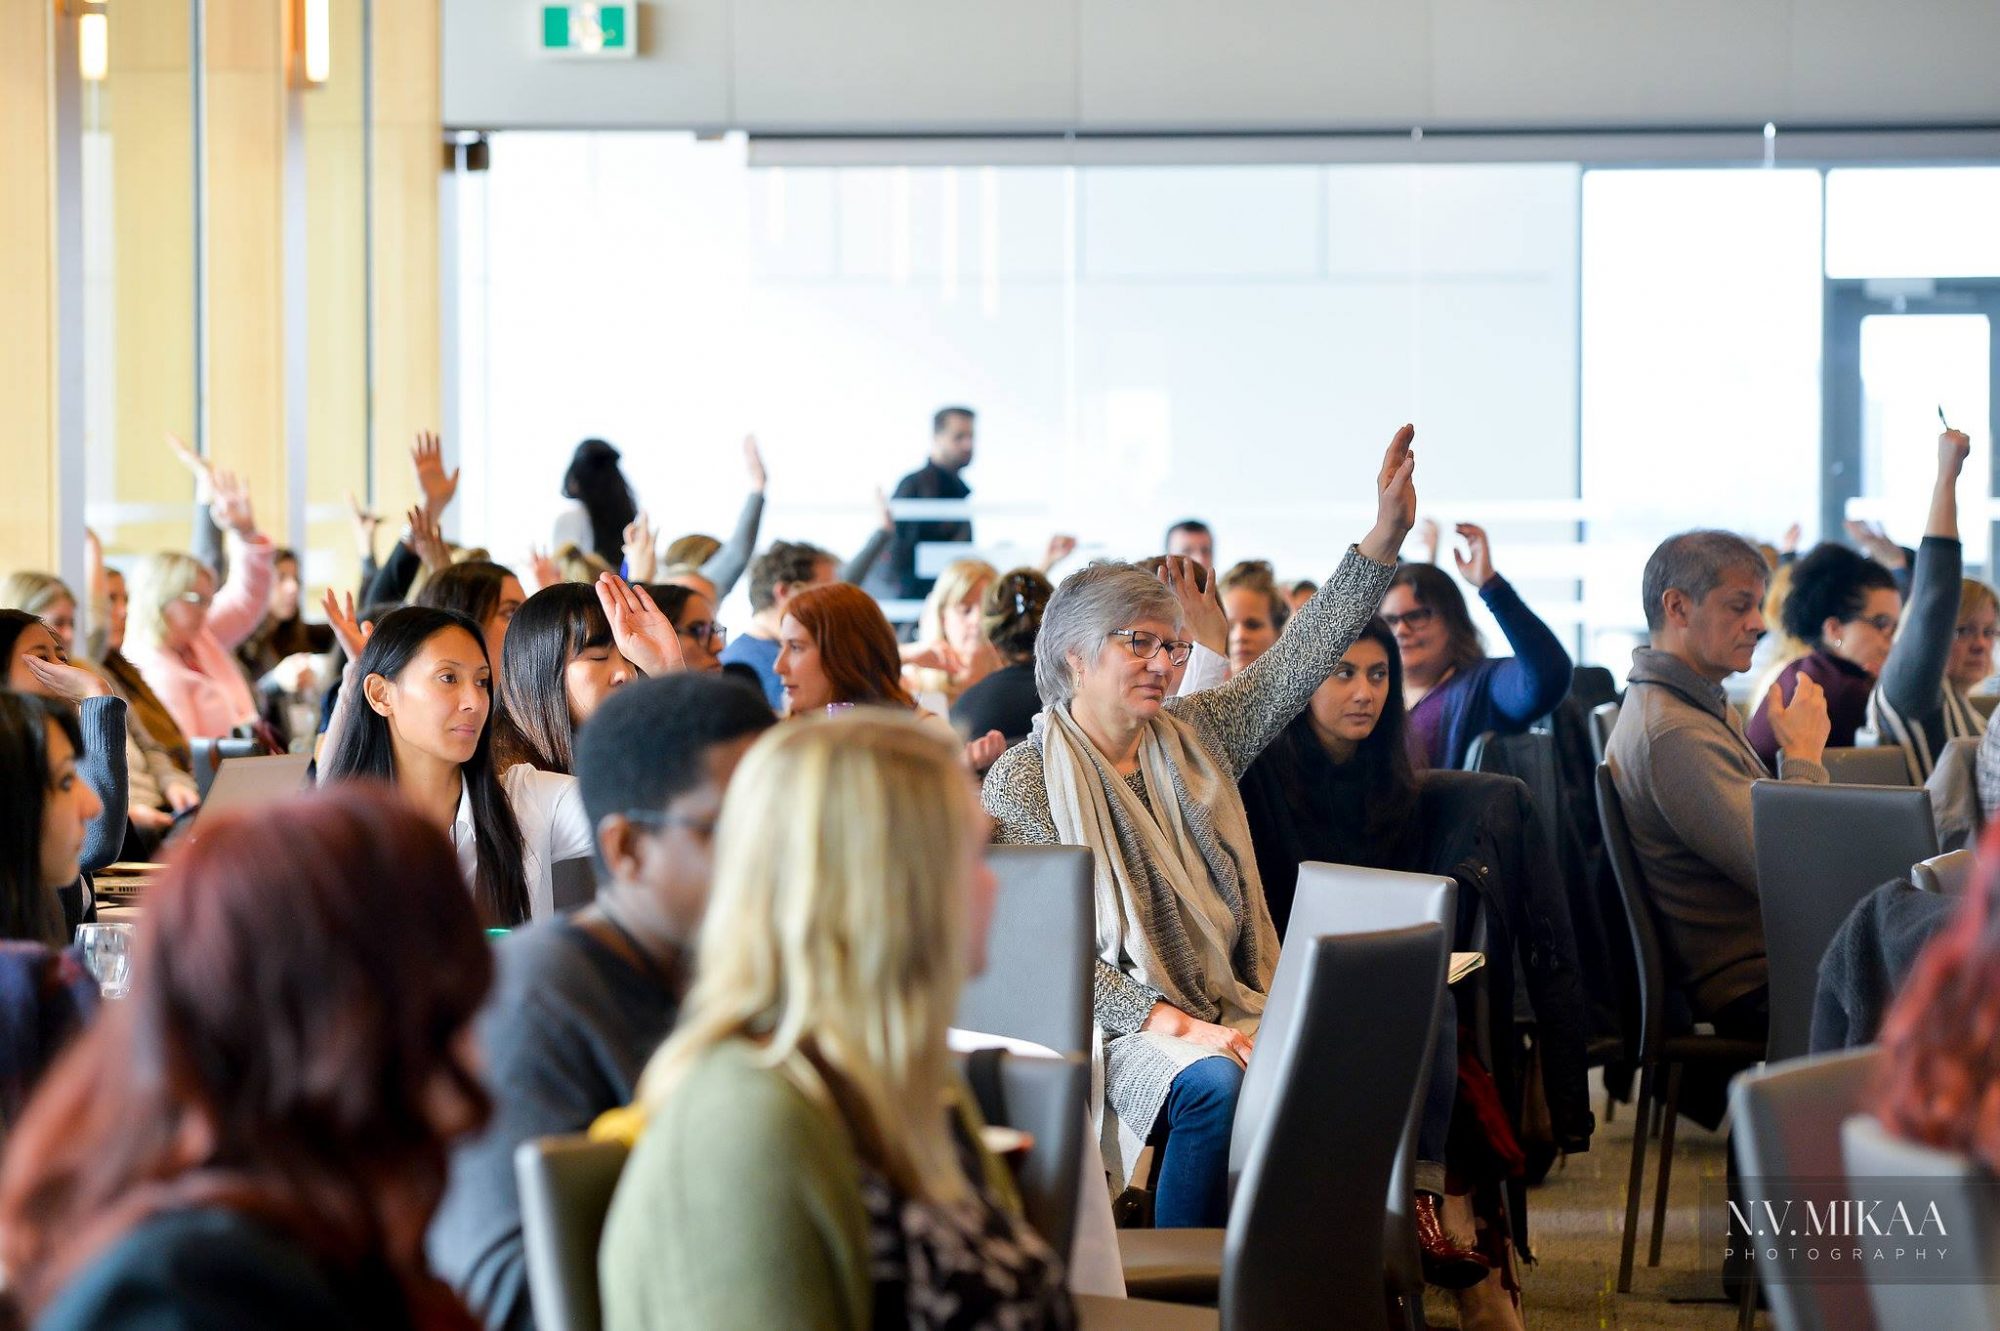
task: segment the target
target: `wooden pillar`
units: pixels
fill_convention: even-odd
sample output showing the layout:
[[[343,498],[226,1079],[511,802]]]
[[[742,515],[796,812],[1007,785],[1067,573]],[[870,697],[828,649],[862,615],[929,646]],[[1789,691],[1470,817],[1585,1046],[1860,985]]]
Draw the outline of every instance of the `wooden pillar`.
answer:
[[[57,568],[59,563],[58,327],[54,58],[56,13],[51,0],[0,0],[0,102],[0,228],[0,310],[6,311],[8,348],[0,357],[0,434],[8,461],[7,485],[0,486],[0,570]]]

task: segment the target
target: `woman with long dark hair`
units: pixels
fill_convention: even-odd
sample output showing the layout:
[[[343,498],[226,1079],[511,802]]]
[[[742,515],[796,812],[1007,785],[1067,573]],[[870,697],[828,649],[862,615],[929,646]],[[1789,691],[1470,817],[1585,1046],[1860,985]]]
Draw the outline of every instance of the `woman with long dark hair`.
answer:
[[[722,668],[720,654],[727,642],[727,628],[717,621],[717,608],[715,599],[696,587],[685,584],[661,583],[647,585],[646,589],[671,623],[678,639],[685,669],[700,672],[719,672]]]
[[[595,553],[615,570],[623,562],[625,530],[639,514],[636,498],[620,467],[620,451],[603,439],[584,439],[574,451],[562,484],[562,495],[573,502],[555,522],[551,548],[573,543],[583,551]]]
[[[353,788],[217,820],[150,889],[127,999],[105,1014],[47,1079],[12,1137],[0,1179],[0,1253],[16,1313],[45,1331],[125,1331],[175,1325],[220,1331],[277,1326],[472,1331],[478,1324],[425,1264],[424,1233],[445,1186],[449,1142],[485,1122],[489,1104],[470,1061],[470,1024],[491,983],[493,962],[472,906],[455,886],[451,845],[399,800]]]
[[[322,785],[365,779],[388,782],[432,824],[450,837],[463,875],[489,924],[507,927],[553,913],[552,865],[558,860],[584,857],[592,852],[590,831],[573,778],[519,764],[498,775],[491,750],[491,672],[479,625],[456,612],[413,606],[395,610],[365,635],[354,694],[342,703],[344,719],[321,767]]]
[[[57,893],[78,880],[87,836],[103,805],[78,769],[84,739],[75,714],[65,703],[0,689],[0,939],[41,943],[58,949],[67,945],[70,934]]]
[[[645,595],[643,589],[627,587],[612,574],[597,586],[560,582],[529,597],[515,616],[506,637],[502,716],[495,738],[501,770],[523,762],[545,772],[573,773],[574,734],[613,691],[638,678],[661,675],[680,668],[679,639],[656,608],[648,622],[657,628],[652,638],[636,637],[608,615],[604,603],[615,584],[636,598]]]
[[[1572,663],[1566,648],[1494,568],[1485,530],[1472,524],[1459,524],[1456,530],[1467,546],[1466,553],[1453,552],[1461,576],[1474,586],[1514,650],[1514,657],[1488,658],[1461,592],[1448,574],[1428,563],[1402,563],[1382,604],[1381,617],[1395,635],[1404,678],[1404,697],[1418,755],[1431,768],[1461,767],[1472,740],[1483,732],[1520,733],[1560,703],[1570,686]]]
[[[81,887],[72,888],[81,873],[93,873],[117,859],[126,840],[129,793],[127,758],[127,707],[102,677],[72,664],[55,634],[40,619],[19,610],[0,610],[0,688],[57,702],[77,735],[71,744],[80,778],[93,792],[93,812],[81,852],[81,866],[62,884],[64,916],[70,929],[83,918],[86,905]]]

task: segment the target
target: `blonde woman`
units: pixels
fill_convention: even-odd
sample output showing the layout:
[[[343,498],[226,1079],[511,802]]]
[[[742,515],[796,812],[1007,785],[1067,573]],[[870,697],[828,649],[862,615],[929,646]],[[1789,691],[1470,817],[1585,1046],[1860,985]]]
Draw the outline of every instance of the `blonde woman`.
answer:
[[[947,705],[1004,664],[984,633],[981,604],[985,592],[1000,576],[993,566],[981,560],[967,559],[952,562],[938,577],[919,615],[915,643],[903,650],[906,683],[914,694],[936,693],[944,696]]]
[[[691,1328],[934,1326],[945,1309],[955,1325],[1066,1327],[1074,1323],[1058,1260],[1018,1217],[1007,1176],[979,1147],[945,1044],[963,977],[981,967],[996,884],[982,857],[988,826],[952,741],[914,718],[868,709],[778,727],[750,749],[731,784],[717,834],[715,874],[691,989],[677,1030],[642,1075],[636,1112],[645,1121],[610,1210],[599,1259],[607,1331]]]

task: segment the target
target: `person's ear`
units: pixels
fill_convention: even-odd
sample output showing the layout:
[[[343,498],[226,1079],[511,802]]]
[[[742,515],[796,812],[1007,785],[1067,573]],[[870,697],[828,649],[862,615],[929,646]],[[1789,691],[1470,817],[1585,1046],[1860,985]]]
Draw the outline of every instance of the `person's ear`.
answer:
[[[1822,641],[1837,642],[1841,636],[1842,621],[1836,616],[1828,616],[1822,623],[1820,635]]]
[[[596,829],[598,850],[606,868],[614,880],[628,880],[637,876],[642,857],[640,838],[646,833],[624,814],[612,813],[600,819]]]
[[[363,695],[369,707],[377,714],[386,718],[393,716],[394,687],[391,681],[382,675],[370,673],[363,681]]]
[[[1678,588],[1668,587],[1662,595],[1662,608],[1665,623],[1671,627],[1686,628],[1693,608],[1685,591]]]

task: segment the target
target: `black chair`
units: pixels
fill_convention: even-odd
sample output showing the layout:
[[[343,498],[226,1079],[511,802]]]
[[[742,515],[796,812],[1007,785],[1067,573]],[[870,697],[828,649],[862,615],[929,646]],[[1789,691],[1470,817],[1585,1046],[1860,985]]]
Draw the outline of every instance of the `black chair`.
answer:
[[[583,1136],[543,1137],[522,1143],[514,1154],[521,1209],[524,1247],[531,1304],[538,1331],[599,1331],[602,1324],[597,1255],[608,1210],[629,1151],[621,1142],[594,1142]]]
[[[587,857],[555,861],[551,866],[552,891],[554,909],[560,913],[568,913],[590,904],[595,899],[597,884],[594,862]]]
[[[1832,783],[1842,785],[1896,786],[1905,787],[1911,785],[1907,756],[1899,745],[1866,747],[1829,747],[1824,750],[1822,764],[1827,770]]]
[[[1001,846],[988,851],[988,861],[1000,884],[987,943],[987,963],[984,973],[966,983],[953,1022],[960,1029],[1032,1042],[1062,1055],[1092,1053],[1095,940],[1092,855],[1087,847]]]
[[[1738,1077],[1731,1087],[1732,1145],[1742,1177],[1749,1180],[1783,1180],[1787,1199],[1821,1208],[1844,1197],[1845,1167],[1840,1148],[1842,1123],[1860,1109],[1879,1062],[1879,1050],[1867,1047],[1767,1065]],[[1759,1253],[1756,1268],[1778,1331],[1875,1331],[1865,1301],[1854,1298],[1850,1288],[1809,1281],[1795,1249],[1780,1247]],[[1747,1331],[1754,1319],[1754,1286],[1746,1284],[1739,1325]]]
[[[1759,891],[1769,969],[1769,1059],[1776,1062],[1810,1053],[1810,1031],[1820,963],[1831,940],[1862,898],[1882,883],[1908,875],[1912,864],[1937,854],[1935,827],[1927,792],[1917,787],[1839,786],[1765,780],[1753,785],[1752,802]]]
[[[1695,1032],[1668,1032],[1667,993],[1663,962],[1645,880],[1631,845],[1630,833],[1609,764],[1597,768],[1596,795],[1606,845],[1626,917],[1639,977],[1640,1022],[1636,1058],[1640,1069],[1617,1292],[1630,1293],[1650,1122],[1655,1104],[1663,1104],[1660,1138],[1661,1156],[1656,1190],[1648,1266],[1659,1265],[1664,1230],[1682,1066],[1693,1061],[1747,1066],[1762,1057],[1763,1049],[1757,1042]],[[1658,1079],[1663,1072],[1667,1081],[1664,1097],[1659,1094]]]
[[[1248,1148],[1226,1230],[1219,1313],[1144,1300],[1077,1299],[1084,1331],[1225,1326],[1235,1331],[1380,1325],[1383,1317],[1383,1203],[1447,969],[1449,940],[1443,927],[1427,924],[1409,929],[1292,941],[1287,947],[1300,956],[1300,999],[1280,1043],[1265,1036],[1253,1061],[1270,1060],[1273,1092],[1268,1112]]]
[[[1877,1281],[1875,1266],[1869,1266],[1868,1292],[1877,1325],[1889,1331],[1944,1331],[1948,1328],[2000,1327],[2000,1206],[1996,1206],[1994,1178],[1979,1161],[1958,1153],[1908,1142],[1889,1134],[1871,1114],[1856,1114],[1842,1125],[1841,1146],[1846,1174],[1859,1196],[1869,1195],[1868,1180],[1891,1180],[1890,1190],[1907,1195],[1919,1179],[1921,1201],[1936,1205],[1946,1233],[1959,1254],[1976,1254],[1977,1278],[1949,1283],[1912,1281],[1905,1266],[1901,1281]]]
[[[1611,701],[1599,705],[1590,712],[1592,746],[1595,758],[1600,763],[1604,761],[1606,750],[1612,733],[1616,727],[1621,708],[1619,702]]]

